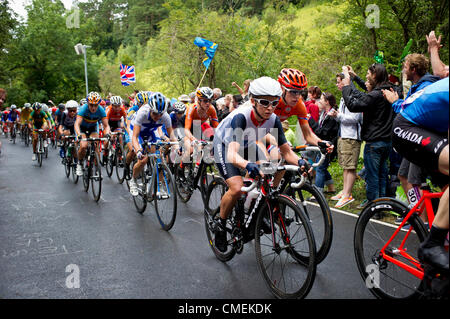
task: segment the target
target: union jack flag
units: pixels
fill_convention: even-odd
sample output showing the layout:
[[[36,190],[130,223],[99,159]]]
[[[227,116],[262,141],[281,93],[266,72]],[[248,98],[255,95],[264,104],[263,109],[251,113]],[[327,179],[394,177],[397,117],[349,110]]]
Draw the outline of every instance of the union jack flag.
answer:
[[[120,64],[120,69],[121,81],[123,86],[128,86],[131,84],[129,83],[134,83],[136,82],[135,75],[135,67],[133,66],[129,66],[122,64]]]

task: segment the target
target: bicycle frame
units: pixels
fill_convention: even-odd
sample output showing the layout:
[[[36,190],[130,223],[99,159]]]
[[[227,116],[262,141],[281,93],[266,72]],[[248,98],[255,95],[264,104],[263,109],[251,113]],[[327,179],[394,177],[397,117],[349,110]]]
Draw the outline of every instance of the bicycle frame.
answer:
[[[426,211],[430,229],[434,219],[434,214],[431,199],[436,198],[441,198],[443,192],[436,193],[432,193],[426,190],[423,190],[423,195],[418,202],[407,214],[400,225],[399,225],[394,233],[380,251],[380,255],[386,260],[402,268],[418,278],[422,280],[424,277],[424,271],[421,266],[420,262],[407,253],[407,248],[403,247],[413,228],[411,226],[400,245],[394,252],[387,252],[389,245],[401,230],[411,216],[416,212],[420,216],[426,207]],[[411,265],[391,257],[390,254],[402,256],[413,265]]]

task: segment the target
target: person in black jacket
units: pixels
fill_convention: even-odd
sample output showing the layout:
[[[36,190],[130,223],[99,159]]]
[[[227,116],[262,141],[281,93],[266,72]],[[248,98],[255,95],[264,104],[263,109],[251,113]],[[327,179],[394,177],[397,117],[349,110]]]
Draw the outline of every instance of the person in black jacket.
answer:
[[[335,145],[333,153],[327,156],[322,165],[317,168],[315,184],[322,192],[326,184],[329,193],[335,193],[334,182],[328,170],[329,165],[335,154],[339,125],[335,118],[328,114],[332,109],[336,109],[336,99],[331,93],[322,93],[319,103],[319,109],[321,113],[317,126],[314,131],[319,138],[323,140],[329,141]]]
[[[382,91],[384,89],[390,90],[393,86],[388,81],[388,74],[384,65],[375,63],[368,68],[366,78],[372,88],[370,92],[366,93],[359,91],[351,82],[347,66],[342,68],[345,77],[342,81],[344,85],[342,92],[346,105],[351,112],[363,112],[363,121],[361,129],[361,137],[366,143],[364,150],[364,165],[366,169],[366,196],[369,202],[386,195],[386,189],[388,178],[388,170],[387,163],[392,146],[391,135],[392,126],[395,114],[389,102],[384,99]]]

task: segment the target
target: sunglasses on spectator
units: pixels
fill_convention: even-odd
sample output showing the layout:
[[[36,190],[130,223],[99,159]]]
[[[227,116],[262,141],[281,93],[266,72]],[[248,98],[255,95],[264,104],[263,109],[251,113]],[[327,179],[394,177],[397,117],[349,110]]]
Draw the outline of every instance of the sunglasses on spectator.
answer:
[[[254,99],[257,103],[261,105],[265,108],[268,108],[269,106],[276,107],[278,105],[279,101],[278,99],[273,101],[268,100],[264,99],[260,99],[254,98]]]

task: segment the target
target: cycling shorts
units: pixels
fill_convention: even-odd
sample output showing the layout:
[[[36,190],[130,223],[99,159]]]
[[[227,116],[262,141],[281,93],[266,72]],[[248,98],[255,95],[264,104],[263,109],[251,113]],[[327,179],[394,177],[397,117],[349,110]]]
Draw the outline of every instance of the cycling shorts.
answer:
[[[215,162],[221,176],[226,180],[232,177],[237,176],[242,176],[240,169],[227,160],[227,149],[226,145],[221,142],[215,143],[213,145],[213,149]],[[254,143],[249,144],[247,148],[241,148],[239,151],[239,155],[245,159],[251,162],[257,162],[260,160],[267,160],[266,155],[263,150]]]
[[[434,132],[430,130],[421,127],[407,120],[400,114],[398,114],[394,121],[392,138],[393,146],[398,153],[411,162],[430,171],[438,171],[439,156],[444,147],[448,145],[448,141],[447,134]]]
[[[95,126],[88,127],[84,126],[80,126],[80,130],[81,134],[85,134],[87,139],[88,138],[89,138],[92,133],[99,133],[98,129],[98,125],[97,127]]]
[[[120,119],[119,121],[114,121],[110,120],[108,121],[110,128],[110,130],[113,132],[118,129],[121,128],[121,123]]]

